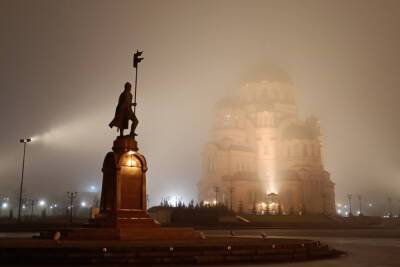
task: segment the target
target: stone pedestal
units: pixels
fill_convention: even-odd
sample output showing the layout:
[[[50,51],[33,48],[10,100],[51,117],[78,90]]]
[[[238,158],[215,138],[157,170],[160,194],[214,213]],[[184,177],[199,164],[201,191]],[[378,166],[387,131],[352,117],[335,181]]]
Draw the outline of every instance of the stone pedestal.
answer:
[[[107,153],[104,160],[102,170],[103,174],[103,178],[100,209],[100,213],[87,228],[76,229],[68,234],[67,239],[74,239],[129,240],[148,240],[199,239],[200,237],[198,233],[188,228],[161,228],[158,222],[150,218],[147,212],[146,178],[147,164],[144,156],[138,152],[138,147],[135,138],[131,136],[123,136],[116,139],[113,144],[112,152]]]
[[[138,227],[157,227],[160,225],[150,218],[147,213],[146,178],[147,164],[144,156],[138,152],[137,142],[133,136],[123,136],[116,139],[113,145],[112,152],[107,153],[103,163],[103,179],[100,210],[100,213],[95,220],[96,225],[104,227],[121,227],[130,225]]]

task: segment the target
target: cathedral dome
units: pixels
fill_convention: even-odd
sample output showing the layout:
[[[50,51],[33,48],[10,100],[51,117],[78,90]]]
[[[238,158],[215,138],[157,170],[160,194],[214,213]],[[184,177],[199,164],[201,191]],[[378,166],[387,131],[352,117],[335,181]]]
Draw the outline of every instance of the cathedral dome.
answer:
[[[265,104],[268,109],[268,105],[279,103],[293,105],[295,105],[292,85],[289,83],[280,82],[276,81],[271,81],[263,80],[265,81],[254,82],[245,84],[239,91],[238,94],[241,99],[244,99],[246,104]]]

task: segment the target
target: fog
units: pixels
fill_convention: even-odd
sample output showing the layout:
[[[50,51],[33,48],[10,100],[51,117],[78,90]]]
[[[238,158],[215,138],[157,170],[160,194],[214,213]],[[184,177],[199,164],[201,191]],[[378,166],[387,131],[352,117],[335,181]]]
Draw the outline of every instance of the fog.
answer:
[[[373,1],[166,1],[28,1],[0,0],[0,117],[0,194],[13,195],[18,190],[22,160],[22,147],[19,138],[35,136],[35,141],[27,146],[25,195],[44,196],[51,193],[64,194],[69,190],[81,191],[93,184],[100,186],[102,161],[117,134],[115,129],[108,128],[124,83],[133,80],[132,55],[136,49],[143,50],[144,59],[139,68],[137,116],[140,122],[137,131],[140,150],[148,159],[148,190],[151,204],[157,204],[165,196],[180,195],[187,201],[197,197],[196,185],[201,175],[201,152],[211,125],[213,107],[220,98],[240,87],[243,83],[265,79],[287,79],[295,86],[300,117],[314,115],[320,119],[325,148],[325,165],[336,185],[337,202],[343,202],[347,193],[362,194],[369,200],[384,203],[386,196],[399,196],[400,186],[399,168],[400,158],[399,142],[400,56],[400,1]]]

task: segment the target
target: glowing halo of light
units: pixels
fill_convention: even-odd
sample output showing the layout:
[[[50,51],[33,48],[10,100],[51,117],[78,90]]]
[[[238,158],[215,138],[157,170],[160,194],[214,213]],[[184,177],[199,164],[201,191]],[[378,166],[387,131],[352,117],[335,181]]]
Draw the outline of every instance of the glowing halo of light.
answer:
[[[46,201],[44,200],[39,200],[38,204],[41,208],[42,207],[46,206]]]

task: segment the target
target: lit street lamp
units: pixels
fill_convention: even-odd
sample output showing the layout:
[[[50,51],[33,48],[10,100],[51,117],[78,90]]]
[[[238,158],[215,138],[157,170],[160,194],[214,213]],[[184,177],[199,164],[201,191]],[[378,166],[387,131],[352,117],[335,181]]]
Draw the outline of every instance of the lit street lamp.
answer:
[[[214,188],[215,194],[215,205],[219,204],[218,203],[218,200],[219,186],[215,186]]]
[[[31,142],[31,138],[26,138],[28,139],[20,139],[20,143],[22,143],[24,144],[23,153],[22,171],[21,178],[20,188],[19,197],[18,215],[18,222],[20,222],[21,209],[22,201],[23,182],[24,178],[24,169],[25,163],[26,147],[27,143]]]
[[[46,217],[46,212],[47,206],[48,206],[46,201],[44,200],[39,200],[38,202],[38,206],[41,207],[41,211],[40,211],[42,219]]]
[[[233,196],[234,188],[232,184],[232,177],[230,180],[229,194],[230,192],[230,210],[233,211]]]
[[[89,187],[89,192],[97,192],[97,190],[96,186],[92,185]]]
[[[362,212],[362,195],[358,195],[359,205],[359,214],[357,215],[362,216],[363,215]]]
[[[33,199],[29,199],[29,201],[31,208],[30,220],[32,221],[33,220],[34,210],[34,206],[36,205],[37,201],[38,200]]]
[[[400,199],[398,199],[399,205],[398,217],[400,218]]]
[[[77,194],[77,192],[69,192],[68,190],[67,195],[67,196],[69,200],[70,216],[70,224],[72,224],[73,220],[73,207],[74,199],[76,198]]]
[[[347,197],[348,197],[349,205],[349,211],[348,216],[352,216],[353,215],[352,212],[352,204],[351,206],[352,202],[351,204],[352,194],[348,194]]]
[[[388,200],[389,215],[388,213],[390,219],[392,216],[392,198],[390,197],[389,196],[387,200]]]

